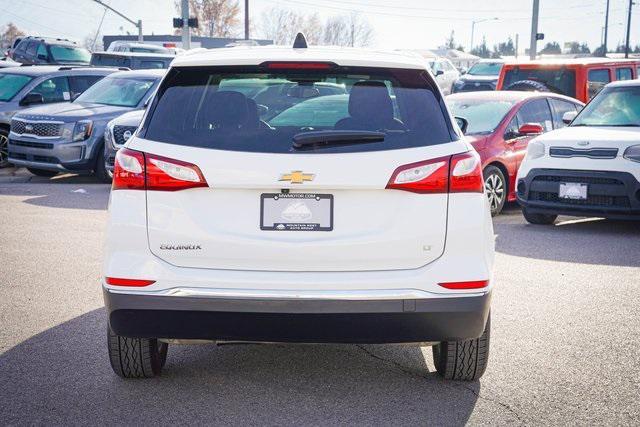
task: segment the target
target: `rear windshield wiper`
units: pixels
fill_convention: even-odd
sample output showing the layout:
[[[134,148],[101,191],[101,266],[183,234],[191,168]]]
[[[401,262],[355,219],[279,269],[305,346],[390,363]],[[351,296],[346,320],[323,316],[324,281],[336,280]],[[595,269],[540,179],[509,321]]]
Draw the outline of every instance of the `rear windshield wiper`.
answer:
[[[293,136],[293,148],[300,149],[311,146],[323,145],[340,144],[369,143],[385,141],[385,133],[376,131],[344,131],[328,130],[326,131],[312,131],[299,133]]]

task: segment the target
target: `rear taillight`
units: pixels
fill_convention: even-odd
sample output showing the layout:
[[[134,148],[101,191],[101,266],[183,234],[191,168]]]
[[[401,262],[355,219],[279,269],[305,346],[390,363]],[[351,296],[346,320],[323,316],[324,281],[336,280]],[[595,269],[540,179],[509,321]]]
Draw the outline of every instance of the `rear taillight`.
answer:
[[[489,282],[488,280],[483,280],[479,281],[473,281],[455,282],[451,282],[439,283],[439,285],[447,289],[457,290],[472,289],[480,289],[484,288],[488,286]]]
[[[112,190],[125,189],[136,189],[145,190],[145,179],[144,166],[145,164],[144,153],[124,148],[122,148],[117,153],[115,157],[113,177]]]
[[[163,191],[174,191],[200,187],[207,187],[208,185],[200,170],[196,165],[186,162],[123,148],[117,152],[114,165],[113,190],[122,189],[129,189]]]
[[[388,183],[386,188],[402,190],[418,193],[446,193],[448,186],[449,164],[449,157],[445,157],[436,159],[404,165],[396,169],[392,175]]]
[[[148,286],[156,282],[154,280],[132,279],[122,278],[106,277],[105,280],[108,285],[116,286],[139,287],[143,287]]]
[[[449,190],[450,193],[475,192],[482,193],[484,189],[484,182],[482,174],[481,160],[479,154],[475,151],[470,151],[465,153],[454,155],[451,159],[451,166]]]
[[[480,156],[474,151],[405,165],[396,169],[392,175],[386,187],[388,189],[394,189],[422,193],[438,193],[483,192],[483,182]]]

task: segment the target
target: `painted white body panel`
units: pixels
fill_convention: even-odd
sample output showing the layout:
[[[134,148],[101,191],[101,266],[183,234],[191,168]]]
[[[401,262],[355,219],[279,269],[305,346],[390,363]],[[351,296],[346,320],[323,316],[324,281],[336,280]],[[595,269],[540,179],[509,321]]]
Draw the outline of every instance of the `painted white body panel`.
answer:
[[[112,192],[105,250],[104,277],[144,278],[157,281],[146,288],[132,289],[103,285],[109,290],[126,293],[140,293],[149,295],[204,296],[218,296],[247,298],[302,299],[376,299],[435,298],[477,295],[491,291],[492,284],[482,290],[452,291],[439,287],[438,283],[456,281],[491,280],[494,255],[494,239],[492,223],[485,194],[450,194],[446,246],[441,257],[426,266],[414,269],[383,271],[345,272],[270,272],[176,267],[151,254],[147,240],[145,191],[119,190]]]
[[[467,143],[459,142],[402,150],[337,154],[273,154],[236,152],[177,146],[134,138],[127,147],[197,164],[202,171],[210,187],[174,192],[147,192],[149,239],[151,252],[175,266],[207,268],[276,271],[355,271],[418,268],[438,258],[444,250],[447,216],[447,194],[428,195],[384,190],[396,167],[418,161],[447,156],[468,150]],[[260,229],[260,194],[265,193],[279,193],[282,189],[309,193],[332,194],[334,198],[334,228],[332,232],[302,231],[291,232],[265,231]],[[314,181],[302,184],[281,183],[278,178],[294,170],[314,174]],[[163,250],[166,245],[198,245],[202,249],[189,251]]]
[[[545,147],[545,155],[532,160],[527,154],[524,159],[518,172],[518,179],[525,177],[531,169],[539,168],[589,171],[614,171],[631,173],[640,182],[640,164],[623,158],[624,151],[630,146],[640,144],[640,127],[569,127],[546,133],[536,138],[532,142],[542,143]],[[616,159],[595,159],[583,157],[561,158],[549,156],[550,147],[568,147],[581,149],[588,148],[618,148],[618,153]],[[580,145],[587,142],[589,145]]]

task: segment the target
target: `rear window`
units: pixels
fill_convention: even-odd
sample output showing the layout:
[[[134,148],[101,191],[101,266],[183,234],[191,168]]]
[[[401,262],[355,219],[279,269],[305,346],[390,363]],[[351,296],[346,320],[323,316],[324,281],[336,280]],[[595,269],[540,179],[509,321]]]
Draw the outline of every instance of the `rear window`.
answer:
[[[576,82],[575,71],[570,69],[562,68],[551,69],[547,68],[541,69],[540,68],[530,69],[517,67],[506,70],[503,85],[503,89],[507,89],[510,85],[523,80],[533,80],[544,84],[550,91],[572,97],[576,97]]]
[[[172,69],[161,85],[143,130],[145,138],[156,141],[187,146],[236,151],[277,153],[302,152],[307,153],[354,152],[399,149],[439,144],[451,141],[454,135],[443,103],[425,71],[392,69],[349,67],[315,70],[270,70],[260,67],[187,67]],[[305,133],[319,131],[334,135],[344,131],[364,132],[370,131],[383,133],[383,140],[345,143],[332,138],[331,142],[305,146],[304,151],[292,147],[293,136],[299,137]]]
[[[33,77],[24,75],[8,74],[0,74],[0,101],[9,101],[33,79]]]
[[[62,63],[66,62],[81,63],[90,63],[91,55],[88,50],[83,48],[64,45],[50,45],[49,48],[52,58],[56,61]]]
[[[96,54],[94,53],[91,58],[91,65],[95,66],[110,67],[124,67],[131,68],[131,62],[130,58],[118,56],[106,55]]]

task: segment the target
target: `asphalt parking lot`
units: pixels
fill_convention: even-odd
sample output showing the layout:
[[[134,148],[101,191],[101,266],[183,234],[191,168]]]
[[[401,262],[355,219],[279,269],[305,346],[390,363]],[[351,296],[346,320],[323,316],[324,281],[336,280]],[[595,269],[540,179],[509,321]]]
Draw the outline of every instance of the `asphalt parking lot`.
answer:
[[[0,379],[0,424],[268,424],[272,425],[383,424],[638,424],[640,418],[640,223],[563,218],[555,227],[527,225],[515,206],[495,220],[497,256],[493,305],[491,356],[486,375],[478,383],[443,382],[434,371],[430,348],[398,346],[297,345],[172,346],[161,378],[140,381],[122,380],[112,373],[106,353],[106,322],[100,289],[102,247],[109,187],[83,177],[32,178],[28,173],[5,173],[0,178]]]

